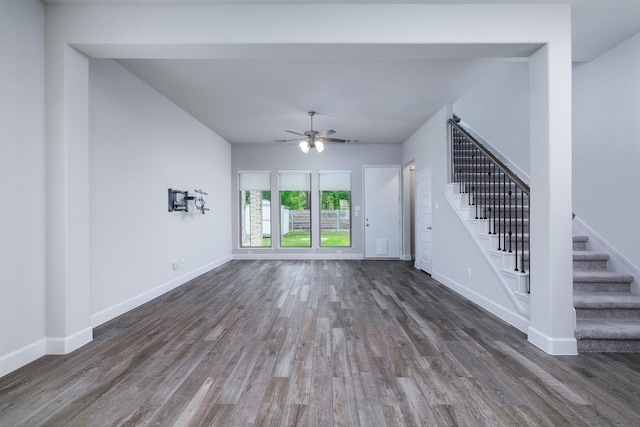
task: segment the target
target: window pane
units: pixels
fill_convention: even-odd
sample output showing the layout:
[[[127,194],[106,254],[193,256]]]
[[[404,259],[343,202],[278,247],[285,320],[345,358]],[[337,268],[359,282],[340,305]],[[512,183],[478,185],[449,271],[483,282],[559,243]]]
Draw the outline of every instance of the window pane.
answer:
[[[311,224],[310,201],[310,191],[288,191],[280,191],[281,213],[281,234],[280,247],[311,247]]]
[[[269,171],[257,171],[239,171],[238,177],[240,210],[240,247],[271,247],[271,197],[270,184],[271,176]]]
[[[320,247],[351,247],[351,226],[350,191],[321,191],[321,217],[320,224],[321,226]]]
[[[250,190],[248,191],[240,191],[241,233],[241,247],[271,247],[271,211],[270,207],[271,203],[271,191]]]

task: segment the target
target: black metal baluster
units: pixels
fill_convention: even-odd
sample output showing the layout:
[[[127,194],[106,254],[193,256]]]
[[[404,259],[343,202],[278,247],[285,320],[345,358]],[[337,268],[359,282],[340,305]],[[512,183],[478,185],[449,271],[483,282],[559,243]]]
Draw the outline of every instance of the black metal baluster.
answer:
[[[518,259],[518,234],[522,231],[519,231],[518,226],[518,207],[517,203],[518,187],[516,187],[515,190],[516,201],[515,210],[516,221],[515,242],[515,271],[519,271],[518,264],[519,260]],[[524,224],[521,224],[520,229],[521,230],[523,225]],[[521,193],[522,195],[522,191],[521,189]]]
[[[477,170],[476,157],[477,149],[474,145],[474,148],[471,160],[472,162],[472,179],[473,184],[471,188],[472,198],[472,203],[475,207],[475,218],[477,219],[478,218],[477,211],[476,198],[477,176]]]
[[[495,180],[491,164],[488,171],[488,177],[491,194],[490,198],[489,219],[488,229],[490,229],[488,235],[495,234],[495,187],[494,180]],[[493,227],[493,232],[491,231]]]
[[[512,228],[513,212],[512,214],[513,200],[513,192],[511,188],[511,178],[509,181],[509,192],[508,190],[509,198],[509,251],[507,252],[511,253],[512,251],[512,232],[513,234]]]
[[[498,182],[497,178],[499,177],[494,166],[493,175],[493,213],[492,211],[493,219],[493,235],[496,235],[496,221],[497,215],[499,211],[498,207],[499,201],[499,187],[497,186]]]
[[[524,200],[524,190],[522,190],[521,210],[522,232],[522,248],[523,246],[522,252],[521,273],[525,273],[525,256],[528,252],[528,243],[525,244],[525,229],[528,231],[529,222],[528,219],[525,228]],[[524,250],[527,249],[527,251]]]
[[[483,168],[482,175],[484,184],[483,185],[484,189],[483,190],[483,204],[482,202],[483,210],[483,219],[487,219],[487,208],[489,200],[488,197],[490,189],[488,187],[488,175],[487,177],[488,163],[487,164],[488,159],[487,156],[483,154]]]
[[[463,190],[462,178],[460,164],[460,143],[458,135],[456,133],[456,141],[455,141],[457,149],[457,153],[455,166],[458,180],[457,182],[459,183],[460,187],[460,191],[462,194]]]
[[[482,200],[479,198],[480,192],[480,151],[476,146],[474,160],[476,173],[474,175],[475,182],[474,191],[474,203],[476,210],[476,219],[480,218],[479,212],[480,206],[478,202]]]
[[[507,192],[506,181],[506,174],[503,174],[502,184],[502,188],[501,192],[503,199],[503,209],[501,221],[501,229],[503,241],[502,250],[506,253],[506,209],[507,197],[506,190]]]
[[[469,154],[466,139],[463,138],[463,152],[464,154],[462,162],[464,166],[465,180],[465,193],[469,194],[470,182],[470,177],[469,173],[470,169],[469,164]],[[467,202],[470,203],[470,199],[467,195]]]
[[[452,165],[453,182],[460,182],[460,177],[458,173],[459,158],[458,154],[459,154],[458,140],[457,135],[457,130],[453,129],[452,132]]]
[[[459,177],[458,177],[460,184],[460,190],[462,194],[464,191],[464,178],[462,164],[462,156],[463,154],[462,149],[462,145],[459,135],[456,141],[458,145],[458,155],[457,162],[459,173]]]

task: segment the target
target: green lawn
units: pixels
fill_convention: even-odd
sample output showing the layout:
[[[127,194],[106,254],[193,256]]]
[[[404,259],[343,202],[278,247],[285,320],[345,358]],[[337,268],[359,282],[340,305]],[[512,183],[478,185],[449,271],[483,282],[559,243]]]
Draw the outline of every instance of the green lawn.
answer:
[[[310,247],[311,245],[310,237],[311,237],[309,232],[291,232],[281,237],[281,247]]]
[[[321,233],[321,246],[326,247],[350,247],[350,232],[330,232],[326,231]]]
[[[321,233],[321,247],[350,247],[350,232],[328,232],[326,231]],[[310,232],[291,232],[282,237],[281,243],[281,247],[310,247]],[[263,237],[263,247],[271,247],[271,237]]]
[[[346,231],[347,232],[321,232],[321,247],[350,247],[350,232]],[[283,236],[281,242],[281,247],[310,247],[310,232],[291,232]]]

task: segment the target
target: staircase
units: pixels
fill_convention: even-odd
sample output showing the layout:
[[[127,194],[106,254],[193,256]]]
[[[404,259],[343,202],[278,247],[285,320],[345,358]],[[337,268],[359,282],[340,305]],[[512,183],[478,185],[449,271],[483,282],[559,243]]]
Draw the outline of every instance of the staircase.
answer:
[[[529,316],[529,189],[526,183],[511,171],[511,166],[504,166],[508,161],[500,156],[486,141],[481,141],[465,126],[461,125],[459,119],[449,120],[451,132],[451,184],[447,184],[446,195],[476,243],[480,247],[516,306],[523,315]],[[631,293],[632,275],[608,270],[609,254],[588,250],[589,238],[586,234],[573,235],[573,281],[577,347],[578,352],[640,352],[640,295]]]
[[[451,130],[451,183],[446,186],[446,196],[479,248],[492,267],[498,279],[520,313],[528,318],[530,310],[529,281],[529,186],[506,166],[504,161],[486,141],[481,142],[460,125],[457,120],[450,120]]]
[[[640,352],[640,296],[631,293],[631,284],[634,280],[633,276],[612,271],[607,269],[608,254],[588,251],[588,235],[573,235],[573,269],[574,305],[576,312],[576,337],[578,344],[578,352]]]

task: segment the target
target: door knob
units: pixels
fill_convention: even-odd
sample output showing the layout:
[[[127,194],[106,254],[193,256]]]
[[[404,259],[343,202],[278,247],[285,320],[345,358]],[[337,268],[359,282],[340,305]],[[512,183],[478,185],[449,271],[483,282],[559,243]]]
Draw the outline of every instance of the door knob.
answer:
[[[427,230],[431,230],[433,228],[431,226],[427,226]]]

